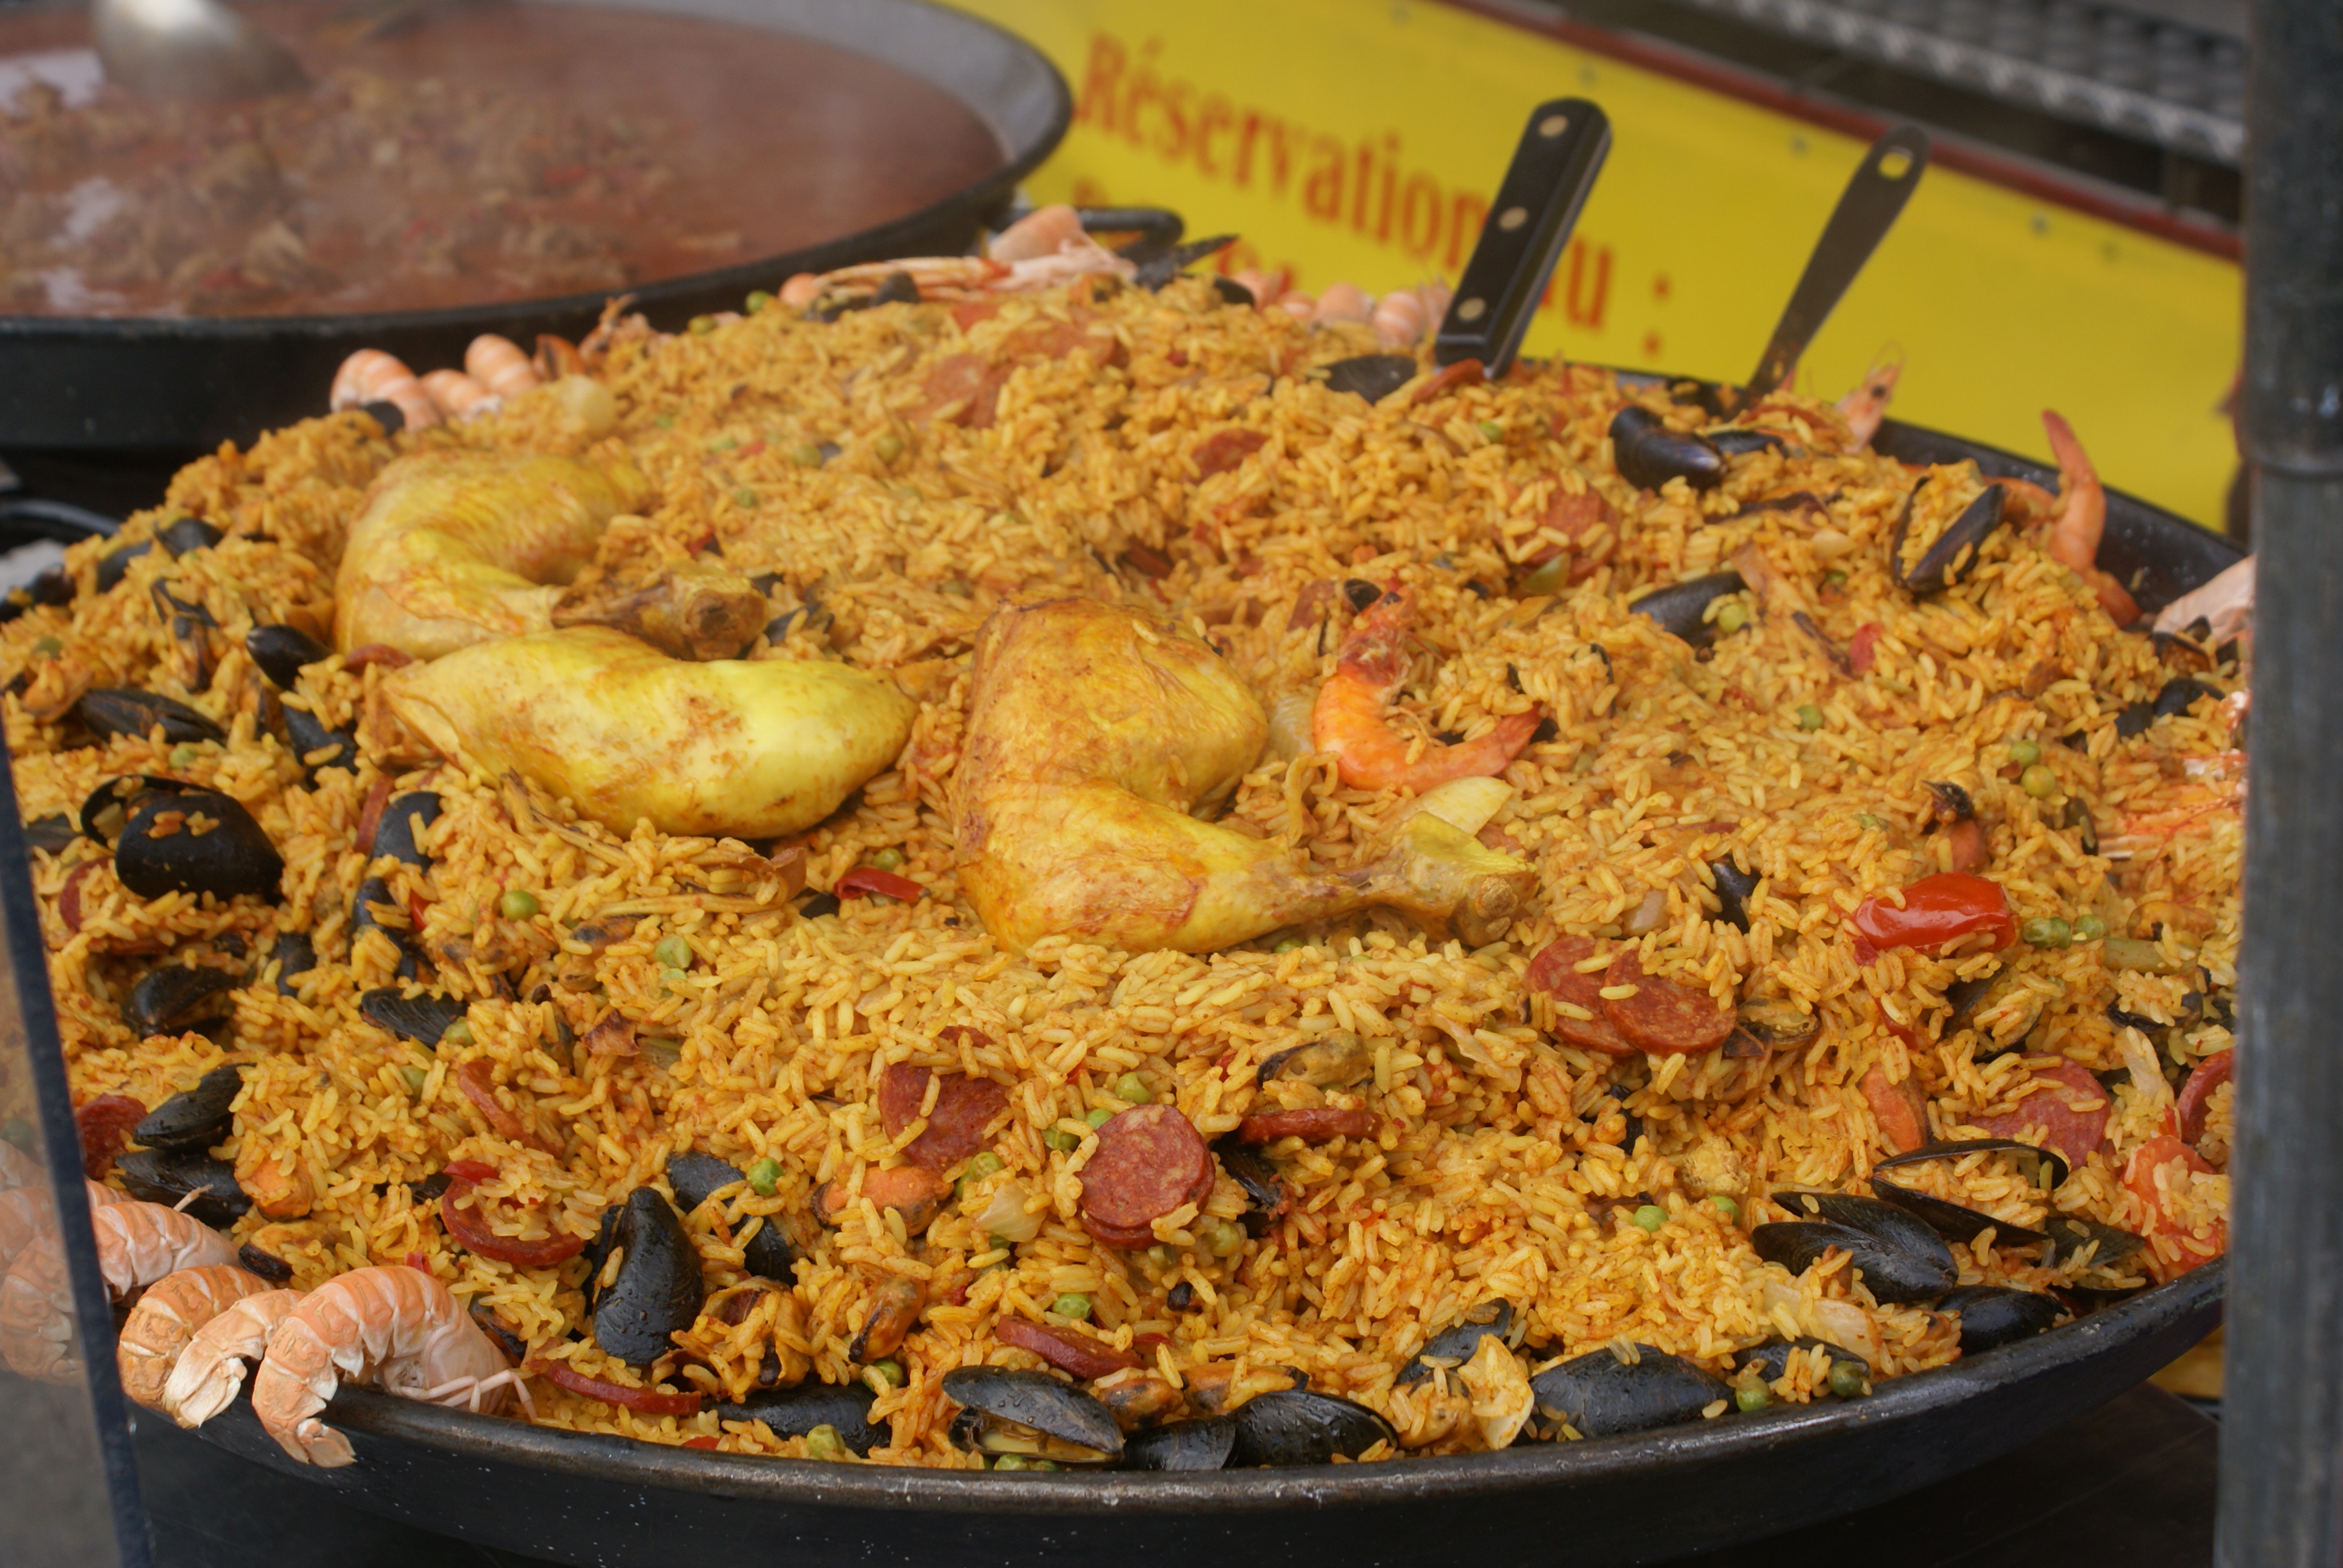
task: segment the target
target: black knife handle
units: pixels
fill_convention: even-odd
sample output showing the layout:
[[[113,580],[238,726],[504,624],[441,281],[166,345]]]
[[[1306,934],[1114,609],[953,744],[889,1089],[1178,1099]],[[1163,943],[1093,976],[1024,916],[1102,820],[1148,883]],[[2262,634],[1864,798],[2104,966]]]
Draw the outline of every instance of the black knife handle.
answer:
[[[1442,366],[1477,357],[1491,379],[1509,368],[1564,245],[1607,155],[1612,136],[1607,119],[1596,104],[1567,97],[1543,104],[1534,110],[1435,339],[1434,358]]]
[[[1851,178],[1815,249],[1746,388],[1751,396],[1761,396],[1786,383],[1798,360],[1902,211],[1926,170],[1932,146],[1928,136],[1916,126],[1906,125],[1893,128],[1873,144]]]

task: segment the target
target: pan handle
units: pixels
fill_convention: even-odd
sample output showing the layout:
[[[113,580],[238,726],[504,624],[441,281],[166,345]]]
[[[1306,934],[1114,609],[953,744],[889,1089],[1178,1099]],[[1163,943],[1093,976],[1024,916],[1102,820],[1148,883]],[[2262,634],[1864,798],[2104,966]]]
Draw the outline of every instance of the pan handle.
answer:
[[[1611,138],[1607,117],[1588,100],[1567,98],[1546,102],[1534,109],[1435,340],[1434,358],[1443,366],[1475,357],[1491,379],[1509,368],[1562,250],[1606,156]]]

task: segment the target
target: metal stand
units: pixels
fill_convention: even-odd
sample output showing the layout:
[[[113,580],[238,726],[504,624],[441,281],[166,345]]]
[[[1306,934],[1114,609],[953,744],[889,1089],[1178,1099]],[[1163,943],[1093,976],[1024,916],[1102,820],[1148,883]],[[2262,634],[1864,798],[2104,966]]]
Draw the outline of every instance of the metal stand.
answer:
[[[2247,447],[2259,479],[2254,528],[2260,557],[2247,813],[2247,930],[2240,983],[2241,1060],[2217,1560],[2238,1568],[2288,1568],[2343,1561],[2343,1338],[2335,1330],[2343,1285],[2343,959],[2338,950],[2337,892],[2343,888],[2343,8],[2331,0],[2256,0],[2248,88]]]

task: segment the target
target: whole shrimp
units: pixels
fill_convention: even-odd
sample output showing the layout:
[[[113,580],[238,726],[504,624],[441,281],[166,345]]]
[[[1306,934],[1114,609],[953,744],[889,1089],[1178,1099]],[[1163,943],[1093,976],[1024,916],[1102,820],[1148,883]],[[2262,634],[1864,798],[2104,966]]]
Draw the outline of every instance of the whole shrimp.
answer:
[[[518,1389],[518,1379],[499,1351],[443,1283],[415,1267],[396,1265],[364,1268],[338,1276],[301,1300],[273,1334],[253,1384],[252,1405],[263,1426],[294,1461],[331,1468],[349,1464],[356,1457],[347,1439],[319,1419],[343,1378],[375,1384],[402,1398],[494,1412],[504,1405],[507,1389]]]
[[[387,401],[398,407],[406,427],[418,429],[441,423],[440,413],[422,382],[410,368],[394,356],[379,349],[363,348],[350,354],[338,369],[330,392],[330,407],[336,411],[361,407],[370,403]]]
[[[1882,422],[1904,366],[1900,350],[1890,348],[1867,369],[1858,386],[1840,398],[1835,407],[1846,417],[1853,437],[1852,450],[1859,451],[1868,447]]]
[[[544,384],[529,356],[514,342],[496,334],[481,334],[467,347],[463,371],[488,392],[501,398],[511,398]]]
[[[1448,746],[1431,742],[1411,756],[1411,742],[1390,726],[1386,709],[1406,668],[1404,647],[1415,607],[1413,589],[1394,585],[1357,618],[1340,651],[1335,672],[1321,688],[1312,714],[1312,742],[1319,750],[1335,755],[1342,781],[1353,789],[1413,790],[1417,796],[1454,779],[1496,776],[1521,752],[1542,720],[1535,711],[1507,716],[1479,738]]]
[[[1041,208],[998,235],[988,256],[914,257],[853,265],[824,274],[798,274],[787,280],[778,293],[782,306],[803,310],[830,294],[858,297],[873,294],[889,276],[900,273],[912,279],[923,301],[960,302],[998,294],[1031,292],[1062,285],[1089,275],[1111,275],[1128,284],[1138,275],[1134,264],[1099,245],[1082,230],[1072,208],[1061,206]]]
[[[45,1186],[15,1185],[0,1193],[0,1277],[4,1275],[17,1256],[55,1226],[53,1203]],[[85,1186],[92,1210],[131,1201],[126,1193],[85,1178]],[[28,1161],[21,1169],[26,1183],[34,1181]]]
[[[117,1337],[117,1363],[125,1393],[142,1406],[164,1411],[166,1384],[181,1355],[198,1332],[238,1302],[271,1289],[265,1280],[238,1266],[211,1264],[176,1271],[146,1290],[130,1313]]]
[[[2061,473],[2061,491],[2043,547],[2046,553],[2082,577],[2092,588],[2099,602],[2120,627],[2137,619],[2141,611],[2130,594],[2112,575],[2097,567],[2096,555],[2105,531],[2106,494],[2089,457],[2068,423],[2054,410],[2044,410],[2043,423]]]
[[[18,1374],[44,1381],[66,1381],[78,1376],[81,1369],[72,1347],[73,1314],[70,1282],[63,1246],[53,1229],[40,1237],[15,1260],[0,1289],[0,1355]],[[236,1250],[227,1239],[180,1211],[137,1200],[93,1208],[92,1219],[101,1274],[114,1302],[184,1268],[236,1262]]]
[[[263,1360],[270,1338],[304,1297],[293,1290],[265,1290],[233,1302],[196,1331],[171,1367],[159,1407],[183,1428],[194,1429],[228,1407],[243,1384],[248,1366]]]

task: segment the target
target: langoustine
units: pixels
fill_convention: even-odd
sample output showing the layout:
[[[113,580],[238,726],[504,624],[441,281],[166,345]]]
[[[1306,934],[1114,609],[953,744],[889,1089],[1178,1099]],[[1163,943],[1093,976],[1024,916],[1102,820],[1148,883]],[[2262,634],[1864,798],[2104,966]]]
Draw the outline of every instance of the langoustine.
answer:
[[[117,1336],[116,1360],[125,1393],[140,1405],[168,1412],[165,1389],[182,1356],[199,1332],[245,1299],[270,1291],[268,1282],[236,1265],[208,1264],[176,1271],[145,1291]]]
[[[116,1302],[184,1268],[236,1262],[235,1247],[226,1237],[179,1211],[136,1200],[99,1205],[94,1197],[92,1219],[101,1274],[111,1299]],[[74,1352],[71,1288],[63,1246],[52,1229],[32,1243],[15,1261],[0,1287],[0,1354],[17,1373],[42,1381],[68,1380],[80,1374],[80,1363]]]
[[[1334,754],[1344,784],[1366,789],[1408,789],[1420,795],[1451,779],[1497,775],[1521,752],[1542,720],[1536,712],[1506,715],[1480,737],[1453,744],[1428,741],[1419,749],[1390,726],[1387,708],[1406,667],[1404,646],[1413,613],[1413,590],[1394,586],[1361,614],[1342,646],[1335,672],[1322,687],[1312,713],[1312,739],[1318,749]]]
[[[249,1366],[263,1360],[270,1338],[303,1298],[298,1291],[265,1289],[235,1301],[196,1330],[168,1371],[158,1407],[184,1428],[193,1430],[226,1408],[242,1386]]]

